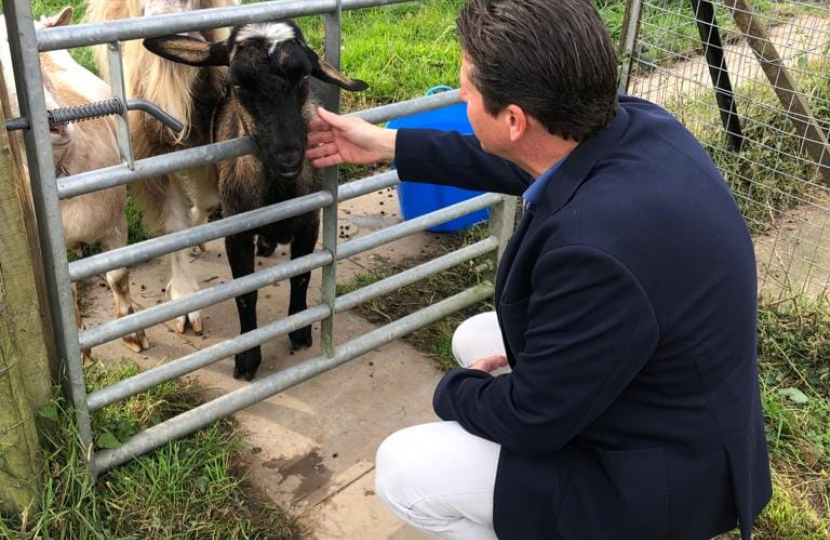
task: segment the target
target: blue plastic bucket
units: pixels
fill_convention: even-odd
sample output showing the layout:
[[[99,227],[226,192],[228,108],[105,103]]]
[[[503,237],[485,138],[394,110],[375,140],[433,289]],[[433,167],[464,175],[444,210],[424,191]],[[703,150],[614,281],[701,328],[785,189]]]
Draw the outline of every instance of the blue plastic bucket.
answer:
[[[415,218],[476,196],[483,192],[409,181],[398,184],[398,198],[403,218],[407,220]],[[387,128],[423,128],[458,132],[462,134],[472,134],[472,129],[467,118],[465,102],[454,105],[392,120],[387,124]],[[488,209],[483,209],[475,212],[435,226],[427,230],[437,233],[450,233],[459,231],[488,219]],[[427,93],[431,94],[434,89]]]

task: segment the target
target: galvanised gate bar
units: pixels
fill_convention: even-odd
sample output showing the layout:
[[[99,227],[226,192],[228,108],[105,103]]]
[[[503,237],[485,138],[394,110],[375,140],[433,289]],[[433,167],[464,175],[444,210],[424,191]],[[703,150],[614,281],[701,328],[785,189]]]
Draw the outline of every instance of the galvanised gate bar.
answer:
[[[123,164],[56,180],[38,56],[38,52],[103,44],[109,45],[110,81],[114,98],[126,104],[120,52],[120,41],[307,15],[325,14],[325,58],[332,66],[340,67],[341,11],[395,4],[404,0],[293,0],[204,10],[98,24],[85,24],[35,30],[30,2],[22,0],[4,2],[21,111],[28,126],[25,139],[51,316],[55,328],[58,359],[65,368],[65,387],[74,405],[79,432],[86,447],[92,448],[90,413],[158,384],[186,374],[314,322],[322,321],[320,339],[322,354],[261,379],[138,434],[117,449],[90,453],[90,470],[95,475],[273,395],[492,295],[492,285],[486,282],[338,346],[332,344],[336,314],[484,254],[499,257],[514,225],[515,199],[488,193],[338,245],[337,203],[395,185],[399,181],[394,170],[339,186],[336,167],[325,170],[323,191],[68,263],[62,229],[59,201],[109,187],[129,184],[157,175],[253,153],[255,144],[247,137],[139,160],[133,159],[126,106],[120,108],[118,138]],[[321,251],[80,332],[76,328],[70,283],[113,269],[137,263],[212,240],[323,208]],[[190,312],[317,268],[322,268],[321,303],[237,337],[170,362],[90,394],[85,391],[81,351]],[[336,261],[490,206],[490,236],[486,239],[350,293],[336,297]],[[361,111],[354,114],[374,124],[458,102],[457,91]],[[332,110],[339,109],[339,88],[329,87],[323,103]]]

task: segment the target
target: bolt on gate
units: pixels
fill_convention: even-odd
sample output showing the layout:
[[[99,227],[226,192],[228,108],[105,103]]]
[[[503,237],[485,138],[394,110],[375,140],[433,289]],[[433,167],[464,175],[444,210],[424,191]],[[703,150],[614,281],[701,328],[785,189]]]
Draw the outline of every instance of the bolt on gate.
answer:
[[[323,191],[184,230],[69,263],[66,256],[59,200],[255,152],[254,143],[246,137],[138,160],[133,157],[126,111],[137,108],[159,117],[165,114],[152,104],[125,100],[120,41],[325,13],[325,59],[336,68],[340,63],[342,11],[396,4],[407,0],[298,0],[278,1],[111,22],[35,29],[30,2],[23,0],[5,1],[6,17],[22,117],[12,128],[24,129],[39,239],[44,262],[50,313],[55,327],[57,356],[65,371],[65,392],[71,397],[81,438],[88,449],[90,472],[95,475],[236,412],[492,295],[492,283],[483,283],[336,347],[332,338],[336,314],[485,254],[499,258],[513,229],[516,198],[487,193],[338,245],[337,203],[395,185],[400,181],[393,170],[338,186],[337,168],[324,170]],[[71,283],[120,267],[132,265],[228,235],[252,229],[322,208],[322,250],[80,332],[75,323]],[[321,303],[303,311],[87,394],[80,351],[317,268],[322,268]],[[203,368],[227,357],[320,320],[320,355],[275,373],[141,432],[116,449],[93,452],[90,413],[161,383]],[[118,142],[123,164],[56,180],[48,124],[55,113],[45,109],[38,52],[96,45],[108,45],[113,101],[108,106],[118,117]],[[335,290],[337,261],[490,206],[490,237],[339,297]],[[458,102],[457,90],[353,113],[374,124]],[[323,102],[331,110],[339,110],[339,88],[328,87]]]

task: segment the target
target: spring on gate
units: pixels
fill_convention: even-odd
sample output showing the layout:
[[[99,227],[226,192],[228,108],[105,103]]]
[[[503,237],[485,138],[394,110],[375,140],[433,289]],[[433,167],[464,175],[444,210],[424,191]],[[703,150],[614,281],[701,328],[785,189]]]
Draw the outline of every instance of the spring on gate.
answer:
[[[63,108],[55,109],[47,112],[50,127],[54,127],[58,125],[99,118],[112,115],[121,115],[124,111],[123,103],[117,98],[93,103]]]

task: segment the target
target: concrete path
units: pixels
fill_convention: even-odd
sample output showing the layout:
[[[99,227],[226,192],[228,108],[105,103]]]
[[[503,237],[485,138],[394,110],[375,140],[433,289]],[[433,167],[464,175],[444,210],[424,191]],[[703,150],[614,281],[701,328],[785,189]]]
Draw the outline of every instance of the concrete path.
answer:
[[[235,415],[246,435],[244,458],[252,479],[276,502],[309,524],[319,540],[423,540],[427,537],[404,526],[386,510],[374,492],[374,458],[377,447],[386,436],[400,428],[437,419],[431,409],[431,395],[441,375],[432,361],[404,342],[395,341]],[[202,336],[176,334],[171,323],[147,330],[152,347],[142,355],[133,354],[116,341],[93,349],[94,356],[108,362],[128,358],[147,368],[235,336],[239,326],[233,300],[203,310],[205,330]],[[378,192],[344,204],[340,215],[345,233],[353,238],[400,220],[394,190]],[[340,282],[384,259],[396,261],[432,252],[436,243],[434,236],[425,232],[340,263],[337,276]],[[145,307],[159,303],[168,278],[166,261],[153,261],[135,268],[130,276],[135,300]],[[192,267],[204,289],[224,282],[230,278],[222,240],[208,244],[206,252],[192,255]],[[103,323],[115,308],[103,278],[91,278],[81,286],[82,310],[87,327]],[[190,375],[208,400],[248,384],[231,378],[233,359],[227,359]],[[292,355],[286,335],[263,346],[263,363],[257,375],[262,377],[320,353],[317,345]],[[286,315],[289,284],[284,282],[260,290],[258,312],[261,325]],[[346,312],[336,320],[336,342],[344,342],[369,331],[374,327],[358,316]],[[273,258],[257,260],[263,268],[287,259],[286,250],[278,249]],[[321,272],[315,271],[312,278],[310,306],[317,302]]]

